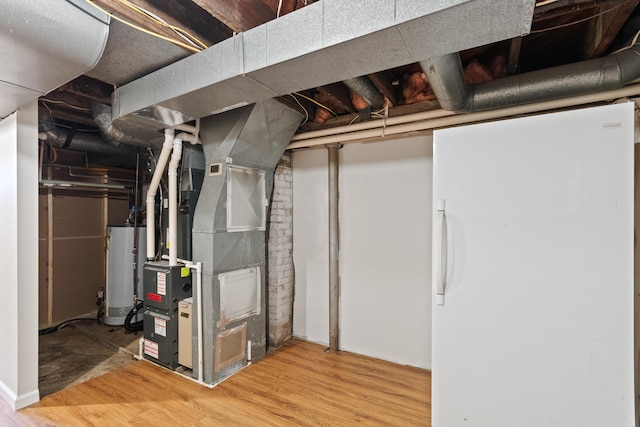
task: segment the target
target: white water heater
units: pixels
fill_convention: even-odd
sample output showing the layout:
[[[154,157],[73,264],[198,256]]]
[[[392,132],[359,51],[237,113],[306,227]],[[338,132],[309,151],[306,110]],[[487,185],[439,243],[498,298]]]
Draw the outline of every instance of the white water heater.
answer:
[[[104,324],[112,326],[119,326],[124,324],[127,315],[133,307],[134,303],[133,298],[134,292],[142,300],[143,284],[143,268],[146,261],[146,228],[138,226],[137,253],[134,258],[135,227],[123,225],[109,225],[107,229],[107,244],[106,259],[107,269],[105,296],[105,312],[103,320]],[[134,275],[135,263],[137,263],[137,286],[134,282]]]

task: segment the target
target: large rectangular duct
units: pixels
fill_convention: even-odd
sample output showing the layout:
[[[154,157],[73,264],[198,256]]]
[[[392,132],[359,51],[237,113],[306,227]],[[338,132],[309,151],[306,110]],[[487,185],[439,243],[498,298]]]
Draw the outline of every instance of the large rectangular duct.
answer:
[[[0,118],[6,117],[19,108],[93,68],[101,57],[107,40],[109,25],[109,17],[81,0],[3,0],[0,16],[0,57],[5,58],[0,64]]]
[[[402,0],[324,0],[240,34],[119,88],[115,91],[113,115],[117,126],[133,131],[140,123],[160,128],[213,114],[225,110],[305,89],[345,80],[386,69],[523,35],[529,32],[535,3],[530,0],[450,0],[428,1]]]
[[[274,170],[291,138],[302,120],[299,113],[271,99],[202,119],[200,131],[205,159],[205,176],[193,221],[193,260],[202,261],[203,270],[202,287],[203,319],[203,378],[207,384],[216,384],[246,365],[248,358],[257,359],[266,354],[266,308],[265,304],[266,282],[266,214],[272,190]],[[198,377],[197,349],[194,345],[194,377]],[[197,344],[197,330],[193,329],[193,341]],[[198,319],[194,319],[194,325],[198,325]]]

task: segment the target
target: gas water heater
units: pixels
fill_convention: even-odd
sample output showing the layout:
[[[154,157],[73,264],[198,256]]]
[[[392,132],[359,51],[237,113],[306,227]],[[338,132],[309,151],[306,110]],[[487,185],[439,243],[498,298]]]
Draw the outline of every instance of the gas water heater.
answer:
[[[143,269],[146,258],[146,228],[126,225],[108,225],[107,230],[107,249],[106,254],[107,272],[105,294],[105,311],[103,321],[106,325],[115,326],[120,326],[124,324],[127,315],[134,306],[134,294],[138,299],[142,299]],[[134,254],[135,242],[135,234],[136,228],[138,233],[136,254]],[[133,276],[135,271],[137,275]]]

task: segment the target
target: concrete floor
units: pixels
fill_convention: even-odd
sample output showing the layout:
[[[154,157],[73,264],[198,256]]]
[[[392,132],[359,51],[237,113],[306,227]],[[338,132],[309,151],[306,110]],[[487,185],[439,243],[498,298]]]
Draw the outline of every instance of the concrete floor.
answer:
[[[124,366],[134,361],[131,355],[138,352],[138,341],[142,333],[134,334],[128,333],[121,327],[112,327],[98,324],[93,320],[73,322],[56,332],[39,337],[39,390],[42,397],[83,382]]]

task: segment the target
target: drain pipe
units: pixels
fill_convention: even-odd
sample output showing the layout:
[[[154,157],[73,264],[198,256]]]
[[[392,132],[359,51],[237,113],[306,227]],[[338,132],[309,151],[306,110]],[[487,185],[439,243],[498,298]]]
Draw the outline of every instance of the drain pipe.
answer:
[[[610,102],[617,99],[640,96],[640,84],[632,84],[616,90],[532,103],[509,107],[465,114],[456,114],[450,111],[442,110],[434,110],[418,113],[369,121],[366,127],[350,125],[299,134],[293,138],[287,149],[291,150],[325,146],[334,143],[373,142],[393,138],[406,137],[420,133],[431,132],[436,129],[500,119],[522,115],[526,115],[602,102]]]
[[[162,178],[163,173],[173,145],[174,133],[174,129],[165,129],[165,138],[159,158],[149,188],[147,192],[146,203],[147,247],[147,260],[150,261],[154,260],[156,255],[155,240],[155,199],[158,187]]]
[[[328,150],[328,187],[329,209],[329,348],[331,352],[336,353],[339,349],[339,186],[338,178],[339,174],[339,150],[342,146],[338,144],[332,144],[326,146]]]
[[[471,86],[465,85],[461,60],[457,52],[426,60],[420,63],[442,108],[456,112],[474,112],[544,101],[617,89],[640,77],[640,42],[625,50],[606,57],[575,63],[507,77]]]
[[[182,141],[185,134],[181,133],[175,137],[173,144],[173,150],[168,170],[169,188],[169,225],[169,235],[167,241],[169,248],[169,265],[174,266],[178,265],[177,256],[177,231],[178,191],[177,187],[178,177],[177,171],[182,155]]]
[[[197,349],[198,383],[211,388],[213,386],[204,382],[203,377],[203,333],[204,323],[202,315],[203,306],[202,301],[202,262],[195,262],[178,258],[177,261],[184,264],[188,268],[192,270],[196,270],[196,317],[198,322],[197,341],[198,342]],[[168,259],[170,258],[163,254],[162,259]],[[188,377],[186,377],[192,379],[194,378]]]

